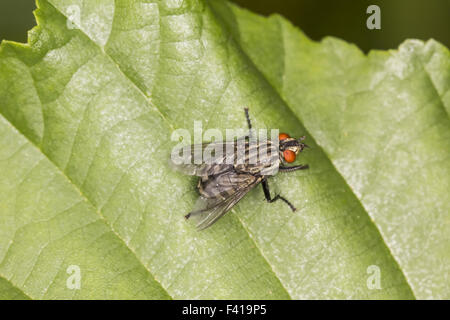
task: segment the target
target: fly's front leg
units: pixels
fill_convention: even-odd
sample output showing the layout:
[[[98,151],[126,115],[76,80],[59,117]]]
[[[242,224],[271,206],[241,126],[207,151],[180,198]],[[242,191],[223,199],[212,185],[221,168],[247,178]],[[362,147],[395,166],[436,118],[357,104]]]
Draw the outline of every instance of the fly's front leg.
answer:
[[[279,195],[277,195],[273,198],[271,198],[269,187],[267,180],[268,179],[263,179],[262,181],[262,185],[265,197],[267,201],[267,202],[272,203],[278,200],[282,200],[283,201],[290,207],[292,211],[296,211],[296,209],[288,200],[283,197]]]
[[[249,130],[249,132],[248,137],[252,138],[252,126],[251,121],[249,115],[249,110],[248,108],[244,108],[245,114],[245,115],[247,122]]]
[[[250,132],[252,129],[251,121],[249,115],[249,110],[248,108],[244,108],[246,118],[249,130]]]
[[[309,165],[297,165],[289,167],[279,166],[279,171],[282,172],[292,172],[294,171],[308,169],[309,167]]]

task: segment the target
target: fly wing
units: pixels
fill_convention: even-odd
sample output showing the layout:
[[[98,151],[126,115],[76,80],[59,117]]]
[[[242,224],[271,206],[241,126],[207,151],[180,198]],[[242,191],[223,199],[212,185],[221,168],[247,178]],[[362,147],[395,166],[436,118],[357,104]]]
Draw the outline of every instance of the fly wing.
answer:
[[[234,168],[238,171],[251,173],[255,175],[273,175],[278,171],[279,159],[278,145],[274,144],[269,140],[253,144],[245,137],[233,141],[217,142],[189,145],[174,151],[170,159],[171,167],[186,174],[202,177],[215,176]]]
[[[210,192],[203,192],[201,196],[198,199],[194,207],[194,210],[186,216],[188,218],[192,216],[197,220],[197,228],[200,230],[204,229],[210,226],[214,223],[234,206],[238,202],[241,200],[244,195],[259,183],[260,183],[262,178],[250,174],[238,173],[231,171],[224,173],[213,179],[207,181],[203,189]],[[211,185],[216,189],[210,189]]]
[[[215,142],[199,144],[195,144],[182,147],[181,149],[175,150],[170,159],[170,166],[176,170],[188,175],[192,175],[202,177],[216,175],[229,170],[233,167],[235,152],[235,141],[225,142]]]

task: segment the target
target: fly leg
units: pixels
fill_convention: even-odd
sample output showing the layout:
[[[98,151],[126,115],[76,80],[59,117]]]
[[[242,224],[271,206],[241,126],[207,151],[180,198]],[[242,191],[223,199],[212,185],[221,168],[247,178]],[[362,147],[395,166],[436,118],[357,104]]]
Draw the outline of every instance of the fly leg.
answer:
[[[294,171],[308,169],[309,167],[309,165],[305,164],[307,165],[299,165],[287,167],[281,166],[279,166],[279,171],[282,172],[292,172]]]
[[[247,122],[249,130],[249,134],[246,137],[252,138],[253,136],[252,126],[251,121],[249,115],[249,110],[248,108],[244,108],[245,114],[245,115]]]
[[[252,129],[251,121],[249,116],[249,112],[248,108],[244,108],[246,118],[249,130],[250,132]]]
[[[268,183],[266,179],[263,179],[262,181],[262,185],[265,197],[267,201],[267,202],[272,203],[278,200],[282,200],[284,202],[290,207],[292,211],[296,211],[296,208],[286,199],[278,194],[273,198],[271,198],[269,187]]]

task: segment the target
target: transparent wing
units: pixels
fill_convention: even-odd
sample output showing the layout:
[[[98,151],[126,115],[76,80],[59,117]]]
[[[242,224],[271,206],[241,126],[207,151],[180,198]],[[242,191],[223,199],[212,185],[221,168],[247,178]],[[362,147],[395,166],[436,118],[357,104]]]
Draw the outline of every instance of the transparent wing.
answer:
[[[277,172],[279,163],[278,146],[269,140],[265,143],[260,143],[250,144],[246,137],[233,141],[217,142],[189,145],[174,151],[171,156],[170,163],[172,168],[185,174],[203,177],[214,176],[230,170],[233,168],[243,172],[250,172],[254,174],[261,173],[264,175],[272,175]]]
[[[194,210],[187,215],[187,218],[192,217],[196,220],[198,229],[201,230],[207,228],[213,224],[234,206],[238,202],[241,200],[244,195],[259,183],[261,182],[261,177],[256,177],[250,174],[246,175],[242,174],[236,179],[237,173],[233,172],[227,172],[221,175],[222,178],[229,178],[228,181],[238,181],[235,186],[227,185],[226,187],[226,191],[219,193],[215,196],[211,197],[200,196],[197,201],[194,207]],[[223,186],[219,185],[216,187],[224,191]],[[215,185],[217,181],[213,181]]]
[[[233,166],[236,155],[236,141],[226,141],[224,142],[215,142],[199,144],[188,145],[173,151],[169,162],[171,167],[176,170],[188,175],[193,175],[203,177],[220,174],[221,173],[230,170]]]

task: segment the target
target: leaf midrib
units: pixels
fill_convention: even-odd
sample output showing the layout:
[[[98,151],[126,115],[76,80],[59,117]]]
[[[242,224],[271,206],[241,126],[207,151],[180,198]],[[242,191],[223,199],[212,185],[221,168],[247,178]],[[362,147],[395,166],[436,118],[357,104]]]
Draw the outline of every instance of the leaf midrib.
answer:
[[[80,26],[78,26],[81,31],[98,47],[99,47],[103,54],[108,58],[110,62],[114,64],[122,76],[130,82],[137,92],[139,92],[148,103],[152,107],[159,113],[161,117],[173,132],[175,129],[171,122],[167,119],[161,111],[153,102],[150,97],[146,95],[134,81],[124,73],[119,64],[116,60],[105,51],[103,47],[99,45],[92,39],[89,36]],[[238,220],[241,224],[249,238],[254,244],[263,260],[267,263],[274,276],[279,282],[281,286],[290,299],[292,299],[291,295],[273,269],[272,263],[271,265],[259,247],[244,224],[241,219],[238,218]],[[137,259],[155,279],[158,283],[168,295],[169,297],[173,298],[164,287],[161,282],[157,280],[155,275],[144,264],[137,256],[135,252],[130,248],[129,248],[131,252],[135,255]],[[123,241],[126,247],[128,247],[126,243],[115,231],[112,225],[108,224],[106,219],[103,217],[104,220],[117,236],[121,240]],[[52,4],[55,9],[67,18],[68,17]],[[96,210],[101,215],[100,211],[89,201]],[[84,197],[89,200],[88,196]],[[105,45],[109,42],[109,38],[108,40]],[[73,182],[71,183],[76,186]],[[114,24],[114,18],[113,21]]]

